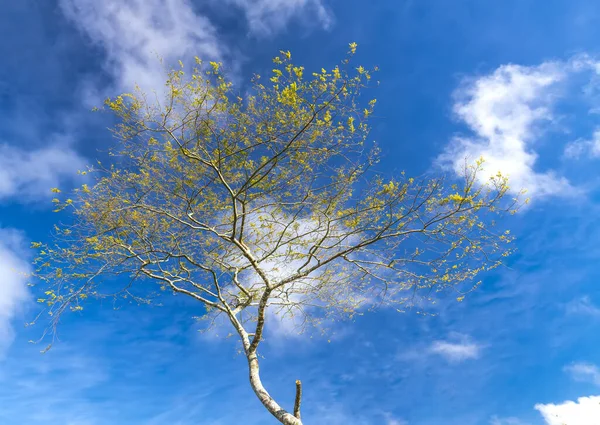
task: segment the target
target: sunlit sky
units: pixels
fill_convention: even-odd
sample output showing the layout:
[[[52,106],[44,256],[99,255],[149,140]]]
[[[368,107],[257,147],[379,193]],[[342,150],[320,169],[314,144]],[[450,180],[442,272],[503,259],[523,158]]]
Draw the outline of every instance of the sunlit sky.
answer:
[[[169,298],[163,307],[128,304],[96,303],[63,318],[53,350],[40,355],[45,343],[30,344],[41,337],[45,326],[23,327],[39,312],[36,289],[28,287],[25,274],[31,270],[31,241],[46,240],[57,217],[52,212],[50,187],[75,185],[78,170],[85,168],[112,142],[109,116],[90,111],[107,97],[131,90],[135,83],[149,90],[164,83],[159,56],[168,65],[198,57],[221,61],[241,90],[254,73],[269,73],[272,59],[281,49],[292,51],[295,61],[310,70],[335,67],[353,41],[358,43],[357,62],[381,68],[372,136],[382,148],[381,171],[412,174],[445,173],[451,178],[457,163],[483,155],[491,171],[504,170],[515,189],[526,188],[532,203],[505,222],[515,236],[518,250],[506,266],[484,275],[481,287],[458,304],[453,294],[442,295],[427,315],[385,309],[337,323],[329,336],[292,334],[286,326],[272,326],[262,347],[264,384],[288,409],[292,407],[296,378],[304,382],[303,418],[307,424],[410,425],[591,425],[600,424],[600,218],[600,3],[593,0],[266,0],[4,0],[0,22],[0,425],[192,425],[267,424],[275,422],[255,398],[247,381],[247,365],[236,340],[198,331],[204,326],[193,319],[202,308],[179,297]]]

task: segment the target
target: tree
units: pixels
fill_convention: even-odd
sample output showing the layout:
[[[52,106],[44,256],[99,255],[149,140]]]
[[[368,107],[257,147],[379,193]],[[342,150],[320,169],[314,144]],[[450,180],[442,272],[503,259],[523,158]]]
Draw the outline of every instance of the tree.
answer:
[[[40,250],[35,272],[45,289],[44,302],[55,326],[64,311],[83,309],[83,300],[92,297],[131,297],[143,303],[165,293],[152,288],[183,294],[204,305],[206,318],[224,317],[240,339],[248,365],[250,385],[265,408],[282,424],[300,425],[301,384],[297,381],[297,397],[291,414],[270,395],[261,382],[258,352],[268,321],[291,320],[301,328],[384,304],[400,309],[434,299],[431,292],[451,288],[457,291],[459,302],[475,284],[478,274],[497,266],[510,251],[508,232],[494,232],[494,215],[513,209],[516,200],[507,199],[508,182],[501,174],[480,185],[481,161],[466,167],[462,181],[453,185],[441,177],[424,178],[388,177],[376,170],[378,148],[368,142],[369,122],[376,102],[363,94],[375,71],[349,65],[357,45],[352,43],[348,57],[330,71],[323,69],[305,79],[303,67],[293,65],[290,53],[282,51],[267,82],[255,75],[248,95],[238,96],[216,63],[202,64],[199,58],[189,77],[182,67],[169,73],[164,101],[138,91],[107,100],[106,105],[120,119],[113,131],[117,141],[109,153],[115,161],[108,167],[100,164],[88,170],[94,183],[75,189],[70,199],[55,199],[56,211],[69,211],[68,223],[56,227],[53,242],[33,244]]]

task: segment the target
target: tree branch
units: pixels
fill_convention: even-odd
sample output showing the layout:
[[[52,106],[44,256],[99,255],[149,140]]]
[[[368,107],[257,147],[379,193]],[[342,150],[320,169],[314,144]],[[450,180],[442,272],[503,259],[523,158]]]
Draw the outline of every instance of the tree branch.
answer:
[[[302,388],[302,384],[300,380],[296,380],[296,393],[294,407],[294,415],[297,419],[301,419],[300,407],[301,407]]]

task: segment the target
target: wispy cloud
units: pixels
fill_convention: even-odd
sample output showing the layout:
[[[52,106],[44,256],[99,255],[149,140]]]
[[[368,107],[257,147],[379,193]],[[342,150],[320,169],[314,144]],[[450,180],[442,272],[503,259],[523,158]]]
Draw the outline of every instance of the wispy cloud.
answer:
[[[597,425],[600,417],[600,396],[591,396],[589,397],[582,397],[575,401],[566,401],[560,404],[537,404],[535,407],[542,415],[545,420],[547,425]]]
[[[4,407],[0,413],[0,423],[25,423],[39,425],[61,424],[84,425],[97,425],[113,421],[99,419],[103,418],[108,419],[119,409],[114,405],[103,413],[103,408],[107,407],[102,401],[90,399],[88,394],[109,378],[104,361],[87,353],[80,347],[61,345],[45,355],[40,355],[38,350],[31,350],[29,354],[23,353],[19,360],[9,358],[10,363],[5,365],[0,374],[0,403]]]
[[[494,416],[490,421],[490,425],[529,425],[528,423],[524,422],[517,418],[513,417],[504,418],[500,418],[496,416]]]
[[[450,362],[455,363],[462,362],[471,359],[476,359],[480,357],[483,346],[473,341],[468,336],[462,336],[451,339],[453,340],[441,340],[433,342],[430,347],[430,352],[437,355],[440,355]]]
[[[591,139],[587,140],[577,140],[566,145],[564,152],[564,157],[571,159],[578,159],[585,156],[596,158],[600,157],[600,128],[594,131]]]
[[[572,314],[578,314],[591,316],[596,317],[600,317],[600,307],[596,306],[590,299],[589,296],[584,296],[572,301],[567,304],[566,309],[567,313]]]
[[[12,198],[21,202],[28,202],[51,197],[50,189],[61,185],[61,183],[74,177],[77,171],[85,169],[86,163],[82,157],[69,147],[61,144],[54,144],[47,147],[27,150],[4,144],[0,146],[0,199]]]
[[[70,19],[83,34],[104,50],[106,57],[104,68],[113,79],[113,87],[101,87],[93,81],[88,81],[82,89],[88,103],[96,104],[103,98],[116,92],[131,91],[137,84],[145,91],[160,90],[165,80],[164,67],[171,67],[179,60],[187,60],[191,57],[197,56],[205,60],[227,61],[230,68],[235,69],[238,64],[232,62],[231,48],[219,34],[219,29],[209,16],[202,12],[189,0],[107,0],[100,2],[92,0],[60,0],[60,6],[65,16]],[[252,34],[269,35],[284,29],[294,17],[313,23],[317,22],[327,29],[332,23],[333,17],[322,0],[226,0],[212,5],[215,9],[234,6],[242,10]]]
[[[0,357],[2,357],[4,351],[13,340],[13,331],[11,323],[14,318],[29,299],[29,294],[26,284],[27,275],[31,270],[23,244],[23,234],[13,229],[0,229]]]
[[[287,25],[290,20],[295,16],[316,22],[325,28],[329,28],[332,24],[334,18],[322,0],[227,0],[228,3],[234,4],[243,9],[251,32],[261,35],[266,35],[280,30]]]
[[[218,60],[223,58],[225,47],[219,40],[216,29],[208,18],[196,12],[189,0],[106,0],[101,2],[92,0],[61,0],[60,4],[63,12],[92,42],[102,47],[106,54],[105,69],[113,77],[115,87],[109,88],[110,94],[114,91],[131,91],[137,83],[144,90],[161,89],[165,79],[164,70],[158,58],[162,58],[168,66],[177,60],[197,56],[207,60]],[[90,102],[96,103],[99,96],[105,97],[105,89],[90,84],[87,88]]]
[[[573,379],[577,381],[584,382],[589,382],[594,384],[600,386],[600,368],[594,364],[588,363],[578,362],[580,363],[574,363],[570,365],[564,367],[564,371],[570,374]]]
[[[391,415],[387,415],[386,420],[386,425],[407,425],[407,422],[393,417]]]

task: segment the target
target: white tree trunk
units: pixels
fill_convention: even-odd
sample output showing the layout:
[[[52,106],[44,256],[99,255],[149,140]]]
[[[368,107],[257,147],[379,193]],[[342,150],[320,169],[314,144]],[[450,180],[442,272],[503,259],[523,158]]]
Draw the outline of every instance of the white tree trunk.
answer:
[[[258,357],[256,353],[250,353],[248,357],[250,380],[251,385],[255,393],[261,402],[269,412],[279,420],[283,425],[302,425],[302,421],[282,408],[269,394],[264,387],[260,378]]]

